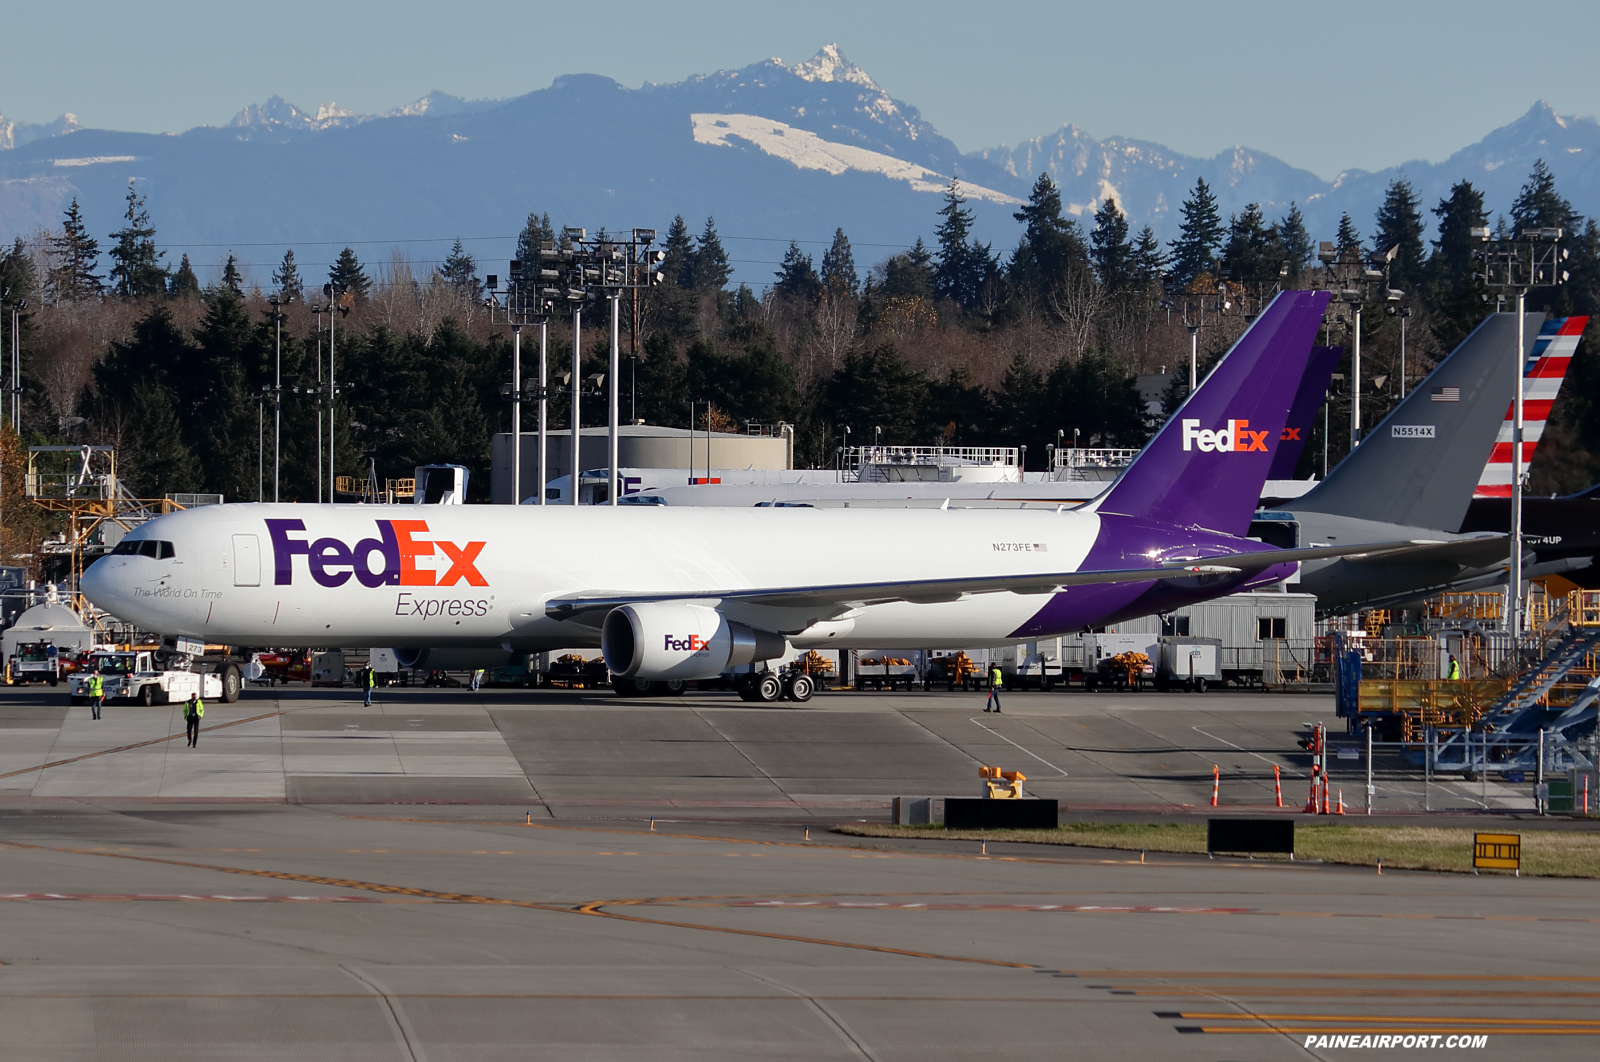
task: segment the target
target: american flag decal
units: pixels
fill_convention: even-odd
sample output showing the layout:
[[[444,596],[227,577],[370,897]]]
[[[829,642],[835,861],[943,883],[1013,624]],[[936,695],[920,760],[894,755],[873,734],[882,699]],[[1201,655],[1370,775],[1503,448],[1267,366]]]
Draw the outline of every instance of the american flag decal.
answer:
[[[1032,551],[1041,552],[1048,551],[1048,544],[1044,543],[1032,543]]]
[[[1433,387],[1429,399],[1434,402],[1460,402],[1460,388],[1456,386]]]

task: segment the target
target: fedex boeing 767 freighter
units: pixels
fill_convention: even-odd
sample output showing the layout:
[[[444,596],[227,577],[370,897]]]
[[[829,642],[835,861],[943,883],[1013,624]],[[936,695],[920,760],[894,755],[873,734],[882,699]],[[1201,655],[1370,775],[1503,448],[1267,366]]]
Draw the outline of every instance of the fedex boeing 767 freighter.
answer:
[[[639,682],[698,679],[807,648],[990,646],[1057,635],[1281,581],[1303,560],[1404,546],[1401,542],[1278,551],[1244,538],[1329,296],[1325,292],[1281,293],[1105,495],[1074,511],[526,506],[522,507],[235,504],[179,512],[146,523],[84,573],[82,591],[101,609],[153,631],[242,646],[395,645],[420,665],[429,651],[466,650],[517,653],[599,644],[614,675]],[[770,700],[774,681],[756,678],[749,693]]]

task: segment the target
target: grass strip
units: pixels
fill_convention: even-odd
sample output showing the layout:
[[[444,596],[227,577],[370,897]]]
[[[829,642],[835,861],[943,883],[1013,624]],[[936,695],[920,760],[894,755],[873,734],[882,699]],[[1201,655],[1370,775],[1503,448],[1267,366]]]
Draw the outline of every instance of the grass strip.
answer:
[[[1521,833],[1521,872],[1526,875],[1589,878],[1600,877],[1600,831],[1532,830],[1498,826],[1484,831],[1455,827],[1320,824],[1296,825],[1296,859],[1316,859],[1330,863],[1375,866],[1380,858],[1386,867],[1447,872],[1471,873],[1474,832]],[[1053,830],[948,830],[940,826],[900,826],[852,823],[834,827],[836,833],[863,837],[1006,841],[1120,850],[1201,854],[1206,851],[1205,823],[1079,823],[1064,823]]]

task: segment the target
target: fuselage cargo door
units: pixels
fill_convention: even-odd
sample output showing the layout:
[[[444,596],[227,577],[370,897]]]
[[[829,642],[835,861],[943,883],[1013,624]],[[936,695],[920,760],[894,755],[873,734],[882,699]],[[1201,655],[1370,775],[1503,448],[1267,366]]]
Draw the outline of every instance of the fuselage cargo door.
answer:
[[[258,537],[253,534],[236,534],[232,536],[234,578],[232,583],[236,586],[259,586],[261,569],[260,554]]]

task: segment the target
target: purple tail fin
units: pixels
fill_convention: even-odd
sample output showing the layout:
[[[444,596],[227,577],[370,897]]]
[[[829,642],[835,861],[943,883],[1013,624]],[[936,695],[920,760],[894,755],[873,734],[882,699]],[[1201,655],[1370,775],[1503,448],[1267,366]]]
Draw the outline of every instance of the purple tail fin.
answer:
[[[1342,358],[1343,348],[1338,346],[1314,346],[1304,375],[1292,403],[1281,440],[1268,473],[1268,480],[1291,479],[1312,430],[1314,418],[1323,403],[1334,371]]]
[[[1280,293],[1155,436],[1109,490],[1086,507],[1101,513],[1125,515],[1174,525],[1199,527],[1234,535],[1246,534],[1284,426],[1330,296],[1327,292],[1292,291]]]

